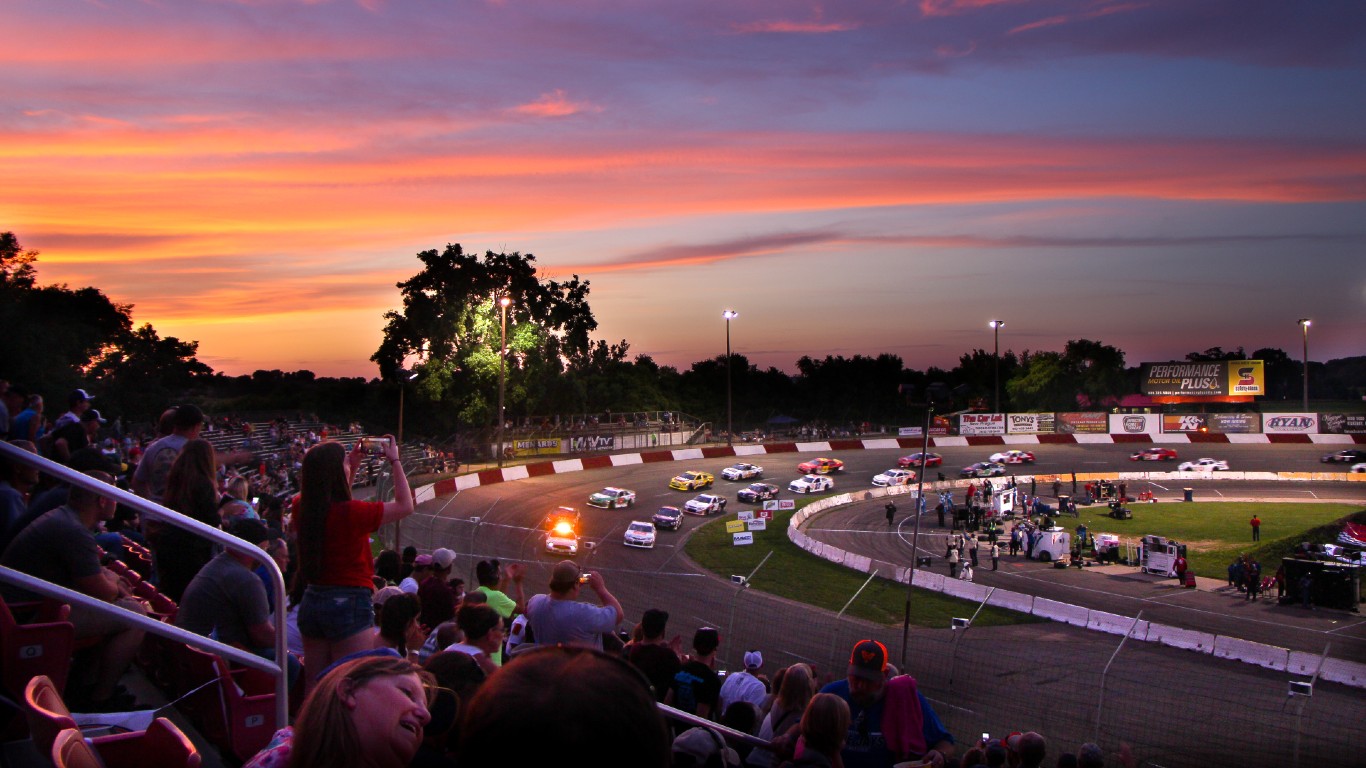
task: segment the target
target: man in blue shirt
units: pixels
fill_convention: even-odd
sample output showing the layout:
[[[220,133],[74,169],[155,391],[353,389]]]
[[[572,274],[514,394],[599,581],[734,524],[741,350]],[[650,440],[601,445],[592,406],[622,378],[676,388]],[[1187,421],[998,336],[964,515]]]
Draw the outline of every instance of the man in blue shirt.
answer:
[[[896,763],[913,759],[929,760],[936,766],[942,766],[945,757],[953,754],[954,742],[925,697],[918,692],[914,679],[907,675],[888,678],[887,651],[882,643],[872,640],[861,640],[852,651],[846,679],[827,684],[821,692],[837,695],[848,703],[851,715],[849,732],[841,754],[845,768],[888,768]]]

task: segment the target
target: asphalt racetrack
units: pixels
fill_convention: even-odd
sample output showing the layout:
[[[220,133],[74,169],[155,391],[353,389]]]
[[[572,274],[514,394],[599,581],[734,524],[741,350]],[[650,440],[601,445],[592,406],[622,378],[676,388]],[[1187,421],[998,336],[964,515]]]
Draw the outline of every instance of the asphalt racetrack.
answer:
[[[427,551],[442,545],[458,552],[457,573],[472,582],[474,562],[491,557],[528,564],[527,594],[545,591],[554,557],[543,554],[542,518],[555,506],[572,506],[582,512],[585,549],[576,560],[587,570],[600,571],[632,621],[649,607],[665,607],[671,614],[669,633],[690,637],[695,627],[709,625],[732,631],[719,652],[722,666],[735,668],[740,650],[763,648],[770,669],[799,660],[817,661],[825,671],[842,666],[840,656],[860,636],[886,637],[894,660],[903,657],[960,741],[984,732],[1036,729],[1076,746],[1095,738],[1109,751],[1128,740],[1144,765],[1294,765],[1297,753],[1303,761],[1366,754],[1366,691],[1321,682],[1311,699],[1286,698],[1287,673],[1151,644],[1130,643],[1117,655],[1118,637],[1050,622],[971,630],[959,637],[947,629],[913,629],[907,647],[900,644],[901,628],[867,626],[763,593],[739,590],[726,578],[699,571],[681,552],[682,541],[704,520],[688,516],[679,532],[661,531],[653,551],[622,546],[623,529],[634,519],[647,520],[660,504],[679,506],[694,494],[669,490],[668,478],[687,469],[717,473],[715,492],[729,499],[728,512],[749,507],[735,501],[735,492],[747,483],[720,480],[719,471],[737,458],[635,465],[538,477],[477,487],[424,503],[403,526],[403,541]],[[1131,569],[1058,570],[1039,563],[1002,557],[1002,571],[978,567],[977,582],[1130,616],[1255,641],[1355,661],[1366,661],[1366,619],[1355,613],[1273,606],[1270,599],[1251,604],[1213,586],[1190,591]],[[808,523],[808,534],[878,558],[904,562],[910,557],[908,503],[890,532],[879,502],[856,504],[818,516]],[[1185,486],[1194,488],[1197,499],[1331,500],[1366,504],[1366,484],[1339,482],[1241,482],[1194,480],[1152,489],[1160,500],[1178,501]],[[1176,462],[1130,462],[1128,454],[1145,446],[1100,444],[1031,446],[1039,461],[1018,468],[1017,475],[1174,470]],[[1234,471],[1346,471],[1346,466],[1319,463],[1329,445],[1177,445],[1182,461],[1207,456],[1227,460]],[[871,487],[870,479],[913,449],[830,452],[846,464],[835,478],[835,493]],[[795,464],[818,454],[793,453],[751,457],[765,468],[763,480],[784,488],[799,475]],[[637,492],[635,509],[599,510],[584,504],[589,494],[611,484]],[[946,477],[1003,447],[938,447]],[[932,512],[922,520],[922,542],[942,572],[943,541]],[[1131,496],[1147,486],[1130,481]]]

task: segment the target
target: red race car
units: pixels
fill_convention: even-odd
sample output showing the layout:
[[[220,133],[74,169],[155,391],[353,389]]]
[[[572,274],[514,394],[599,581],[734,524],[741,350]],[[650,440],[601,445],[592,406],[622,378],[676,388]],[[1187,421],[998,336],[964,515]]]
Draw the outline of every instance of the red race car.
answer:
[[[1130,460],[1139,461],[1168,461],[1177,459],[1177,451],[1171,448],[1157,447],[1153,447],[1136,452],[1130,455]]]
[[[841,460],[821,457],[798,464],[798,470],[805,474],[828,474],[842,471],[845,465]]]
[[[901,457],[898,461],[898,466],[902,468],[909,468],[914,466],[929,467],[941,466],[943,461],[940,455],[933,453],[928,453],[922,454],[918,452],[913,454]]]

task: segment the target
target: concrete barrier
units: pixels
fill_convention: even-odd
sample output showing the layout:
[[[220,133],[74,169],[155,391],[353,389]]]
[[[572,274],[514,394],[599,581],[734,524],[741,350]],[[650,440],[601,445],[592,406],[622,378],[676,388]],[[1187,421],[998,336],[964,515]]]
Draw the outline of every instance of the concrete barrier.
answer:
[[[671,451],[674,461],[689,461],[700,460],[704,458],[703,452],[701,448],[692,448],[690,449],[680,449]]]
[[[1309,436],[1312,443],[1316,444],[1333,445],[1351,445],[1355,443],[1354,437],[1349,434],[1314,434]]]
[[[884,449],[900,449],[900,444],[896,438],[881,439],[863,440],[865,450]]]
[[[632,454],[619,454],[610,456],[612,467],[617,467],[643,464],[644,462],[640,453]]]
[[[1004,445],[1039,445],[1040,441],[1037,435],[1006,435],[1003,439]]]
[[[767,455],[766,448],[762,445],[737,445],[733,449],[736,456],[746,456]]]
[[[843,563],[845,566],[864,573],[870,572],[872,561],[871,557],[850,552],[846,552],[844,556]]]
[[[1286,671],[1292,674],[1311,676],[1318,670],[1321,658],[1319,654],[1297,651],[1289,651]]]
[[[1032,613],[1034,597],[1030,595],[1018,593],[1007,590],[996,589],[988,601],[989,605],[1023,613]]]
[[[804,443],[800,442],[796,443],[796,452],[801,453],[813,452],[820,453],[827,453],[832,451],[829,441],[822,441],[820,442],[808,442]]]
[[[1078,444],[1114,444],[1109,434],[1085,434],[1080,433],[1072,435]]]
[[[1227,636],[1216,637],[1212,654],[1216,657],[1240,661],[1279,671],[1286,671],[1289,653],[1287,649]]]
[[[1036,597],[1033,603],[1032,611],[1033,615],[1083,628],[1087,626],[1089,612],[1086,608],[1043,598]]]
[[[514,481],[527,479],[530,475],[526,464],[507,467],[502,470],[504,481]]]
[[[481,484],[479,478],[478,474],[469,474],[455,478],[455,486],[457,492],[477,487]]]
[[[1088,615],[1088,629],[1123,636],[1142,641],[1146,640],[1149,622],[1140,620],[1136,625],[1132,617],[1100,611],[1091,610]]]
[[[1216,638],[1213,634],[1153,623],[1148,625],[1147,640],[1171,647],[1207,653],[1211,653]]]
[[[920,588],[936,592],[943,592],[944,584],[948,579],[942,574],[924,570],[916,570],[915,575],[914,587]]]
[[[574,472],[583,471],[583,463],[581,459],[567,459],[565,460],[559,460],[552,462],[555,474],[569,473]]]
[[[980,604],[986,597],[988,590],[985,586],[962,580],[946,578],[943,583],[943,594]]]
[[[1330,658],[1325,661],[1320,674],[1321,679],[1358,688],[1366,688],[1366,664]]]
[[[1269,440],[1266,435],[1258,433],[1256,434],[1250,434],[1230,433],[1228,437],[1230,444],[1269,444]]]

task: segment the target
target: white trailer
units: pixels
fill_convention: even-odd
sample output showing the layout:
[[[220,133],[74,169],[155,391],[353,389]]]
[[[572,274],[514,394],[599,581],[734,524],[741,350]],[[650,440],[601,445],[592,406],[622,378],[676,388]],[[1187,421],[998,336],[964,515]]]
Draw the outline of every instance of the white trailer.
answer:
[[[1072,535],[1059,526],[1054,526],[1043,530],[1036,529],[1029,532],[1033,545],[1030,556],[1043,562],[1056,562],[1070,555]]]
[[[1169,577],[1176,577],[1175,565],[1178,558],[1185,556],[1186,546],[1162,536],[1147,535],[1142,538],[1139,557],[1140,567],[1143,572]]]

